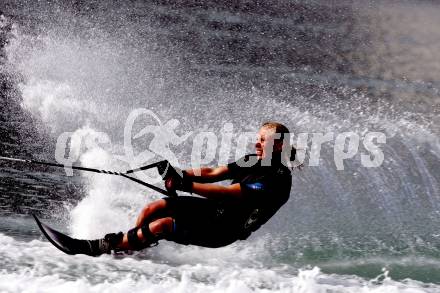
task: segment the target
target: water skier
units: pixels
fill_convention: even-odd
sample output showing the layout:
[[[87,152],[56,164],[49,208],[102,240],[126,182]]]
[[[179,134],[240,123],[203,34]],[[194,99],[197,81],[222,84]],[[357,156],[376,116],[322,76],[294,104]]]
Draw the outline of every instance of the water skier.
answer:
[[[136,226],[125,234],[121,232],[108,234],[103,239],[91,240],[78,240],[78,253],[96,256],[113,251],[140,250],[153,245],[163,239],[186,245],[194,245],[214,248],[228,245],[238,240],[244,240],[265,223],[286,203],[290,195],[291,183],[291,173],[288,164],[295,159],[296,149],[289,144],[289,131],[284,125],[274,122],[267,122],[260,128],[255,146],[256,155],[248,155],[237,161],[226,166],[183,171],[183,177],[177,176],[169,176],[164,180],[168,190],[179,190],[196,194],[202,197],[184,196],[164,198],[147,205],[141,212],[136,221]],[[226,186],[211,183],[232,178],[232,185]]]

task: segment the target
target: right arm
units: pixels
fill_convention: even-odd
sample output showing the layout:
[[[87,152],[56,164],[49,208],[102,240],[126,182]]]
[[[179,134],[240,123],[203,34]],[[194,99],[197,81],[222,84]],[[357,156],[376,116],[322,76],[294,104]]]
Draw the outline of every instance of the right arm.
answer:
[[[185,170],[188,176],[193,182],[204,183],[210,183],[220,181],[227,179],[229,174],[229,170],[227,166],[221,166],[212,168],[207,167],[203,167],[198,169],[189,169]]]

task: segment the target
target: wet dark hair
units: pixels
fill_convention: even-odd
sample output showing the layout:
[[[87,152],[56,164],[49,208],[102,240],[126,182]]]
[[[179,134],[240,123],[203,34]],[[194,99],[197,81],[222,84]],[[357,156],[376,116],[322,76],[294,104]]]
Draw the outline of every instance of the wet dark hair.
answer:
[[[263,127],[276,130],[275,131],[275,133],[279,133],[281,135],[279,139],[280,140],[284,140],[285,135],[290,135],[290,132],[288,128],[282,124],[277,122],[269,121],[270,122],[266,122],[260,127],[264,128]]]

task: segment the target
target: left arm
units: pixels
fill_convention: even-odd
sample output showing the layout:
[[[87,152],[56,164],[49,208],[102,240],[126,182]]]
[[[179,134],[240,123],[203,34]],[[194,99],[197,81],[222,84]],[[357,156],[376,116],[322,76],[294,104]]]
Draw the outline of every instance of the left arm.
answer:
[[[211,199],[222,199],[233,198],[237,199],[242,197],[241,187],[239,183],[233,184],[228,186],[224,186],[216,184],[193,183],[192,192],[197,194],[203,197]]]
[[[241,185],[238,183],[227,186],[216,184],[208,183],[192,182],[193,174],[192,170],[189,172],[185,171],[182,178],[177,173],[165,179],[165,185],[168,190],[180,190],[197,194],[203,197],[211,199],[239,199],[242,195]],[[223,177],[229,171],[225,165],[224,167],[218,167],[214,169],[208,168],[200,169],[206,174],[201,174],[207,179],[213,179],[213,177]],[[197,176],[195,178],[198,179]]]

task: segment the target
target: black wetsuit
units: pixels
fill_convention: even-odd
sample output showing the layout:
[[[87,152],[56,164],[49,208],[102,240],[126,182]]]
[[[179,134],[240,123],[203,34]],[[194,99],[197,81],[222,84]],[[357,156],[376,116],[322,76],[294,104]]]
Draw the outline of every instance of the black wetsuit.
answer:
[[[240,239],[246,239],[254,231],[269,220],[289,198],[291,186],[291,171],[277,160],[272,160],[271,166],[267,166],[254,155],[248,155],[237,161],[228,165],[229,173],[229,179],[233,179],[231,184],[240,183],[242,192],[242,197],[238,199],[216,200],[187,196],[182,196],[174,198],[166,198],[175,222],[175,230],[167,239],[182,244],[190,244],[207,247],[218,247],[225,246]]]

